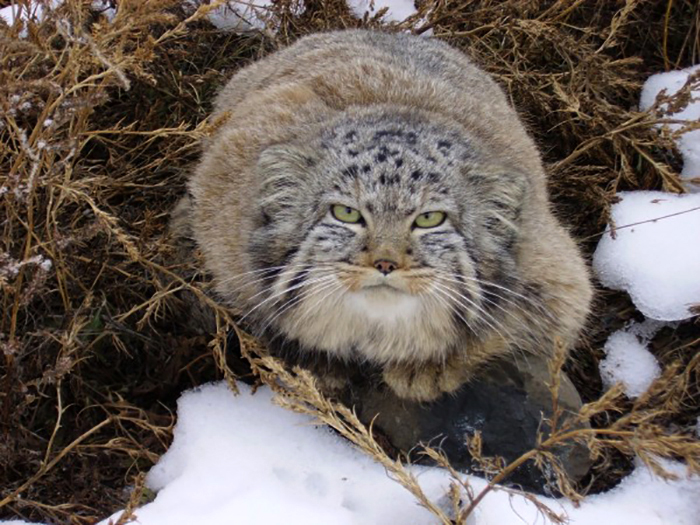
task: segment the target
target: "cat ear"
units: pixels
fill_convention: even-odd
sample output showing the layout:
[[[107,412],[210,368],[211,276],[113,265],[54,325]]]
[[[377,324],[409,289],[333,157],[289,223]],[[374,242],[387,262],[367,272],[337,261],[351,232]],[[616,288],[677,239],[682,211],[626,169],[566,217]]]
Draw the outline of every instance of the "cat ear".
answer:
[[[261,184],[260,199],[260,205],[264,213],[271,217],[292,212],[297,215],[301,203],[305,202],[310,192],[308,185],[308,175],[316,164],[316,157],[312,152],[295,145],[284,144],[270,146],[261,153],[257,165],[257,169]]]

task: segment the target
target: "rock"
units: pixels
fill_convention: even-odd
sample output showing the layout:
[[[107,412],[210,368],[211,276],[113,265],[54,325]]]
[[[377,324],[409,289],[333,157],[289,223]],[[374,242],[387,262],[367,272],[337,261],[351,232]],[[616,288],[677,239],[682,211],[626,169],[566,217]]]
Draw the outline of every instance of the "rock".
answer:
[[[374,419],[374,427],[383,433],[393,446],[411,455],[413,460],[420,460],[415,453],[423,443],[441,449],[457,470],[472,471],[472,459],[464,438],[481,431],[483,456],[501,456],[509,463],[536,447],[538,429],[547,432],[547,427],[541,425],[542,418],[552,416],[552,401],[550,392],[546,384],[549,380],[547,360],[535,357],[518,357],[517,361],[501,361],[488,368],[480,378],[464,386],[457,393],[446,395],[432,403],[411,402],[396,397],[389,389],[380,387],[352,390],[352,401],[362,421],[368,423]],[[580,444],[570,443],[554,451],[572,481],[579,481],[588,471],[592,463],[586,448]],[[514,472],[505,482],[528,490],[550,495],[557,492],[539,469],[530,460]],[[582,404],[580,396],[566,374],[562,373],[558,403],[565,415],[578,412]]]

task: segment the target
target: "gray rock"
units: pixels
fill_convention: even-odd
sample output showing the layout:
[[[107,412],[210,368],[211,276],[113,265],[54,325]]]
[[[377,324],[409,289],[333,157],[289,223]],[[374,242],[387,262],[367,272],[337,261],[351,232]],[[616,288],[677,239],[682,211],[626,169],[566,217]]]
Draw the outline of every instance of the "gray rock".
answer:
[[[482,434],[482,456],[501,456],[509,463],[536,447],[537,431],[547,433],[548,429],[542,422],[543,416],[549,418],[552,414],[552,399],[547,385],[549,374],[546,359],[533,357],[519,357],[516,361],[501,361],[486,369],[480,378],[466,385],[454,394],[446,395],[432,403],[410,402],[397,397],[387,388],[377,387],[353,389],[351,401],[364,423],[374,420],[374,426],[397,448],[414,456],[422,444],[428,444],[443,451],[456,469],[464,471],[471,471],[474,465],[464,438],[478,431]],[[553,451],[560,460],[571,481],[578,481],[589,471],[591,464],[587,448],[572,442]],[[513,473],[505,482],[539,493],[552,494],[557,493],[549,479],[531,462],[527,462]],[[580,396],[566,374],[562,373],[559,400],[564,415],[578,412],[582,404]],[[411,458],[420,461],[420,457]]]

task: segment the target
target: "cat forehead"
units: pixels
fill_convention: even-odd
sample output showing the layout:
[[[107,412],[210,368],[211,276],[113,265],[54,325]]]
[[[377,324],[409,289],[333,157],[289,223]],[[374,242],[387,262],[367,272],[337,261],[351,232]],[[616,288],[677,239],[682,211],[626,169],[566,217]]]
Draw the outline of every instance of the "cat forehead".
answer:
[[[387,203],[390,208],[404,205],[414,205],[417,200],[440,200],[449,194],[461,169],[474,161],[475,153],[468,142],[455,131],[419,123],[381,122],[350,122],[326,132],[320,147],[325,152],[324,172],[330,177],[337,192],[349,194],[356,198],[366,197]]]

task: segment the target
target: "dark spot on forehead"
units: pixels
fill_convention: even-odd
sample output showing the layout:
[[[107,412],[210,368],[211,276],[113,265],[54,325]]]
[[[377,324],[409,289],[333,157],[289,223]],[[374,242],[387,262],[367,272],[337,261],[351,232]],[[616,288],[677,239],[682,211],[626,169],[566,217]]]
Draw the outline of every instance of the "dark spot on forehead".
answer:
[[[383,172],[379,177],[379,183],[382,185],[386,185],[387,181],[386,176]]]
[[[359,170],[357,165],[351,165],[347,167],[342,171],[342,175],[347,178],[356,178]]]
[[[421,170],[414,170],[411,174],[411,179],[415,181],[416,181],[422,178],[423,176],[423,174]]]
[[[449,150],[452,146],[452,144],[450,141],[446,140],[440,140],[439,142],[438,140],[437,147],[440,149],[445,149]]]
[[[358,151],[351,149],[349,149],[348,152],[349,155],[353,157],[356,157],[359,153]]]
[[[381,152],[377,154],[375,158],[376,161],[382,163],[380,162],[385,162],[387,159],[387,157],[385,153]]]
[[[371,170],[371,166],[369,164],[365,164],[362,168],[363,173],[369,173]]]
[[[357,136],[357,132],[353,130],[347,132],[344,138],[346,141],[353,141]]]
[[[404,160],[400,158],[395,160],[395,165],[398,169],[399,168],[403,165]]]
[[[406,141],[410,144],[415,144],[417,140],[417,136],[415,132],[408,132],[406,135]]]
[[[374,140],[378,140],[387,137],[397,137],[395,138],[403,137],[403,131],[399,130],[392,130],[388,129],[386,130],[381,130],[376,132],[373,137]]]
[[[440,180],[440,176],[438,173],[434,172],[429,172],[427,178],[428,182],[433,183],[438,182],[436,181]]]

